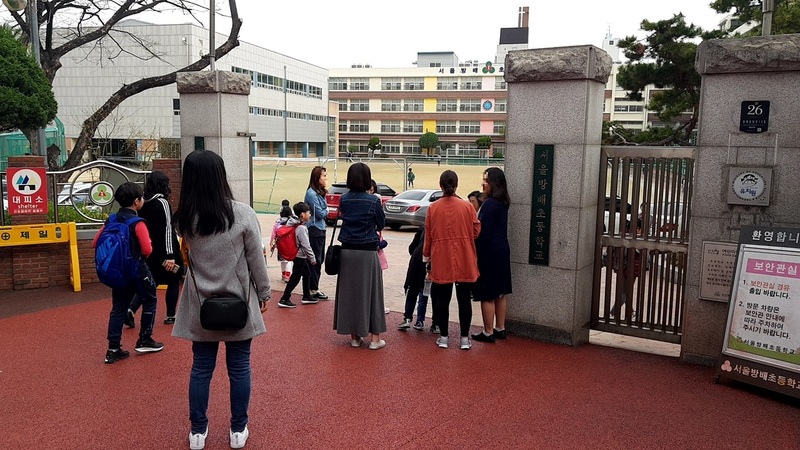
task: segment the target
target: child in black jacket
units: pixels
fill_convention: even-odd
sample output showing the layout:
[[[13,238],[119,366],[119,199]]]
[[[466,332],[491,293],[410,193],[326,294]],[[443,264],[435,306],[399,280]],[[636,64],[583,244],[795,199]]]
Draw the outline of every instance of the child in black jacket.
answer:
[[[412,327],[412,321],[415,303],[417,304],[417,319],[412,328],[419,330],[423,329],[428,298],[423,292],[426,282],[427,273],[426,269],[426,265],[422,260],[422,252],[424,241],[424,224],[416,233],[408,249],[410,256],[404,288],[406,292],[406,297],[404,313],[404,320],[398,325],[398,329],[405,330]],[[438,328],[433,316],[431,331],[436,332]]]

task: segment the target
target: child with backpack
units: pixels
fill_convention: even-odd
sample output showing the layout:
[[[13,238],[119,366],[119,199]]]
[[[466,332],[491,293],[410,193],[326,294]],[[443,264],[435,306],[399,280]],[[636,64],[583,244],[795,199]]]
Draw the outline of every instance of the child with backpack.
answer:
[[[130,303],[134,295],[138,295],[142,306],[141,326],[138,340],[135,347],[137,353],[160,352],[163,348],[164,344],[153,340],[152,335],[157,301],[156,296],[156,286],[145,259],[153,250],[147,227],[143,219],[139,218],[137,212],[143,205],[143,190],[138,184],[127,182],[117,188],[114,194],[114,199],[120,206],[118,212],[110,216],[93,240],[97,273],[100,281],[112,288],[112,303],[107,334],[108,348],[105,358],[105,364],[111,364],[128,357],[129,353],[121,348],[122,329]]]
[[[311,217],[310,206],[304,202],[299,202],[292,207],[296,217],[291,217],[284,226],[278,229],[276,240],[276,246],[282,258],[294,261],[291,275],[283,294],[278,304],[279,307],[288,308],[293,308],[297,307],[290,299],[292,291],[302,279],[302,286],[303,294],[301,304],[316,304],[320,299],[312,297],[310,287],[312,272],[311,267],[317,264],[313,251],[310,244],[308,230],[305,224]]]
[[[293,214],[292,210],[290,206],[289,200],[285,199],[282,202],[282,206],[279,213],[279,217],[274,224],[270,241],[270,248],[271,254],[275,252],[277,241],[277,232],[279,228],[285,225]],[[293,265],[293,262],[285,259],[281,257],[280,252],[279,251],[277,256],[281,266],[281,275],[282,281],[288,283],[290,277]]]

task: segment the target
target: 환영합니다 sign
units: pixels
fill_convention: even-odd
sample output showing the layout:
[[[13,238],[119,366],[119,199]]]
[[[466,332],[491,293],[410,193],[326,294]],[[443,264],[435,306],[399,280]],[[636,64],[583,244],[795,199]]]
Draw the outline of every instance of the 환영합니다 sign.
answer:
[[[749,226],[743,228],[740,234],[738,255],[723,346],[717,367],[717,375],[751,384],[800,398],[800,229],[795,229]]]

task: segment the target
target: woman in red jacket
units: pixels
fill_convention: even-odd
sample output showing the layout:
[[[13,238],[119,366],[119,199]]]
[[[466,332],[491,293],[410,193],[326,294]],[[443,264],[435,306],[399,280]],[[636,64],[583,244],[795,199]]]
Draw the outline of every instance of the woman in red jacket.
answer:
[[[472,205],[455,194],[458,183],[457,174],[451,170],[445,170],[440,177],[440,186],[444,196],[429,206],[425,223],[425,238],[423,250],[423,260],[429,263],[430,278],[432,283],[430,296],[437,320],[442,335],[436,341],[440,348],[448,348],[448,334],[449,306],[455,282],[460,328],[460,348],[467,351],[471,346],[469,332],[472,316],[470,300],[472,283],[476,281],[479,275],[477,263],[475,240],[479,236],[481,224]]]

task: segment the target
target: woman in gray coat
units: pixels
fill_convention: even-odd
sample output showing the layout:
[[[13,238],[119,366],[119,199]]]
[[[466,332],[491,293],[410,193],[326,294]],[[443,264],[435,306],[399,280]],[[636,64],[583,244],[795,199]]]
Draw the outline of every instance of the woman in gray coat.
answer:
[[[190,449],[203,449],[208,432],[207,412],[210,384],[215,367],[219,342],[224,340],[226,349],[226,363],[230,384],[231,417],[230,428],[230,448],[242,448],[250,434],[247,427],[251,382],[250,351],[252,338],[266,331],[262,316],[271,292],[262,246],[260,226],[255,213],[249,206],[233,200],[223,161],[220,156],[210,151],[195,151],[188,155],[184,163],[179,209],[176,213],[178,229],[188,248],[190,270],[182,293],[172,336],[192,340],[193,360],[189,385],[189,399],[191,430],[189,434]],[[236,331],[208,331],[200,325],[200,301],[214,295],[234,295],[247,299],[249,306],[248,322],[243,329]]]

